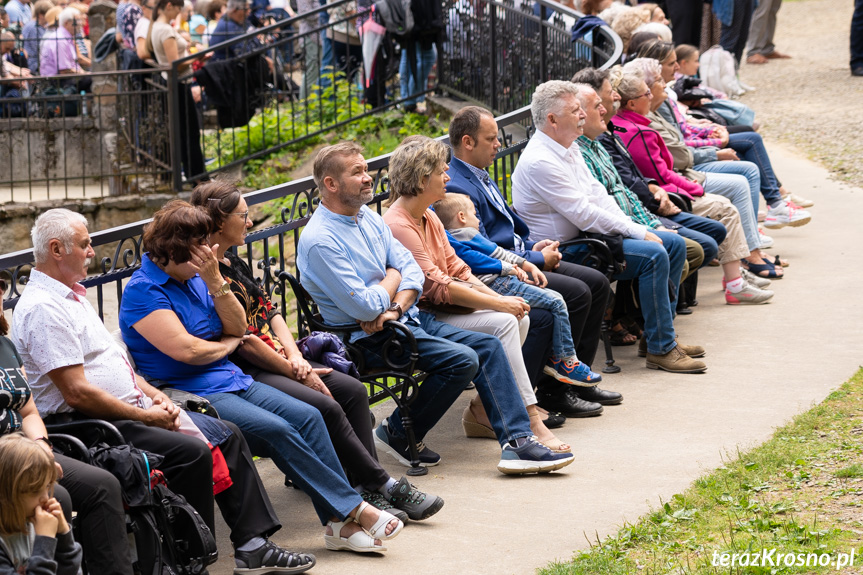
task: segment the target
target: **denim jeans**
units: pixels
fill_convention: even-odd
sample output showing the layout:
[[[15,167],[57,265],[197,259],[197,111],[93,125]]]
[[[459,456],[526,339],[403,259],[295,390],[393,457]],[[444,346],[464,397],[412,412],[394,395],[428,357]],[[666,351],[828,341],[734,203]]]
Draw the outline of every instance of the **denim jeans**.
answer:
[[[758,228],[757,216],[759,201],[759,187],[755,182],[760,180],[757,168],[751,162],[729,161],[719,161],[700,164],[693,168],[708,174],[703,186],[705,192],[720,195],[729,199],[738,210],[749,250],[754,250],[759,248],[761,244]]]
[[[505,296],[521,297],[527,301],[532,308],[544,309],[550,312],[554,318],[552,338],[552,357],[558,360],[577,356],[572,338],[568,312],[563,296],[552,290],[537,287],[519,280],[512,275],[495,279],[489,286],[494,291]]]
[[[270,457],[280,470],[288,476],[311,498],[322,525],[334,516],[342,520],[363,501],[360,495],[350,486],[335,452],[322,417],[317,409],[274,388],[255,381],[244,391],[211,394],[206,397],[218,411],[221,417],[236,424],[242,431],[253,453],[260,456]]]
[[[682,212],[668,218],[683,227],[677,230],[682,237],[691,239],[699,243],[704,251],[704,263],[702,267],[717,257],[719,246],[725,239],[727,231],[720,222],[686,212]]]
[[[852,69],[863,67],[863,0],[856,0],[851,24],[850,45],[851,56],[850,65]]]
[[[780,184],[773,170],[769,156],[764,146],[762,136],[756,132],[738,132],[729,135],[729,146],[739,154],[742,160],[753,163],[758,168],[760,177],[760,190],[768,206],[774,206],[783,201],[779,190]]]
[[[493,336],[457,328],[436,320],[431,313],[419,312],[420,326],[410,320],[404,324],[413,332],[418,348],[419,358],[415,366],[428,374],[422,383],[411,409],[416,440],[421,440],[432,428],[461,394],[468,383],[474,381],[480,398],[501,446],[511,440],[532,435],[528,416],[501,343]],[[357,340],[353,343],[362,349],[368,367],[384,366],[381,345],[386,335],[379,333]],[[388,418],[389,431],[400,437],[406,436],[398,408]]]
[[[401,99],[426,90],[428,77],[436,60],[436,50],[433,44],[426,49],[416,42],[416,76],[413,75],[409,62],[408,49],[402,48],[399,70],[400,86],[400,93]],[[425,100],[425,95],[408,99],[403,102],[404,107],[414,105]]]
[[[653,232],[662,239],[663,244],[645,240],[623,239],[623,247],[626,263],[626,269],[612,278],[616,280],[638,280],[640,306],[645,321],[644,330],[647,343],[648,352],[654,355],[664,355],[676,347],[673,319],[680,279],[686,256],[686,248],[684,240],[677,234],[666,232]],[[587,250],[584,246],[574,245],[566,248],[562,251],[563,260],[579,264]],[[673,294],[669,297],[669,280],[673,286]]]

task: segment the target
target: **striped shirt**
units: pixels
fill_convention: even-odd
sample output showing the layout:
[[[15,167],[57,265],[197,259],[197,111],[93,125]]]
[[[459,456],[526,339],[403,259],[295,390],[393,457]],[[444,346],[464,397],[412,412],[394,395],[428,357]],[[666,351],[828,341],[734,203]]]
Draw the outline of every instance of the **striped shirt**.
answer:
[[[634,193],[625,186],[613,164],[611,157],[605,149],[598,141],[592,140],[583,135],[578,138],[577,142],[581,149],[584,160],[591,173],[606,189],[615,200],[623,212],[637,223],[656,229],[662,225],[658,219],[647,211]]]

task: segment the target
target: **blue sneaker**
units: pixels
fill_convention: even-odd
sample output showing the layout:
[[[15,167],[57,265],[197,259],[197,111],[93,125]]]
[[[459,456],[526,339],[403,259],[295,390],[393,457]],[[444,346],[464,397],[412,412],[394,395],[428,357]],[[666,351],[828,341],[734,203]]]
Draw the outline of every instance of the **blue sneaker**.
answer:
[[[570,453],[554,453],[547,447],[533,438],[529,438],[522,446],[515,448],[508,444],[503,447],[500,461],[497,467],[500,472],[509,475],[513,475],[533,473],[545,473],[560,469],[574,462],[574,455]]]
[[[376,429],[374,433],[374,440],[377,448],[389,454],[401,464],[407,467],[411,467],[409,445],[407,439],[401,438],[394,435],[389,432],[386,418]],[[420,467],[430,467],[438,465],[441,459],[441,456],[426,446],[421,440],[417,445],[420,462]]]
[[[543,369],[544,373],[553,377],[562,382],[577,386],[588,387],[592,387],[602,381],[601,375],[591,371],[590,367],[582,362],[567,360],[568,361],[550,359],[548,364]]]

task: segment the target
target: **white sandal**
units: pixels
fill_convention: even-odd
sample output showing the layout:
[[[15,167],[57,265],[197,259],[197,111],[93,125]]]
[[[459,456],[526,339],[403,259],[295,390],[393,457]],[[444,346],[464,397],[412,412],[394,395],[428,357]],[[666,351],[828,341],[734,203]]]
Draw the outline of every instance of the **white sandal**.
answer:
[[[344,521],[340,522],[328,521],[327,526],[332,530],[333,535],[324,535],[326,549],[336,551],[340,551],[344,550],[353,551],[358,553],[383,552],[388,551],[385,546],[375,544],[375,538],[371,536],[362,530],[357,531],[346,538],[340,535],[342,527],[354,521],[354,519],[349,517]]]
[[[370,534],[374,539],[387,540],[395,538],[400,532],[404,526],[403,522],[387,511],[379,510],[380,513],[377,522],[369,529],[364,528],[366,532]],[[362,526],[359,520],[362,514],[367,507],[375,508],[365,501],[359,506],[356,514],[355,521]],[[386,533],[386,526],[395,519],[398,523],[397,527],[389,534]]]

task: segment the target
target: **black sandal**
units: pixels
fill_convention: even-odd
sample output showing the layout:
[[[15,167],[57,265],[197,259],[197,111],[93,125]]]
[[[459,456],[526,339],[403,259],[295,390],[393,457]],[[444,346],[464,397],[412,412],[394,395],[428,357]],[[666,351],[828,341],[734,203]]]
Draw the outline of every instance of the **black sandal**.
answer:
[[[620,321],[610,328],[608,333],[610,342],[612,346],[627,346],[634,345],[638,342],[638,337],[627,330],[627,328],[623,326]],[[632,341],[626,341],[626,336],[632,336],[636,338]]]
[[[237,565],[234,570],[234,574],[251,573],[259,573],[263,569],[267,569],[267,573],[302,573],[311,569],[316,563],[316,558],[313,554],[291,552],[283,549],[268,540],[260,547],[252,551],[235,551],[235,558]]]

